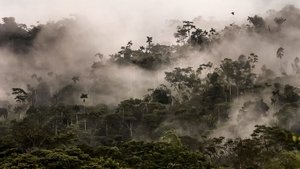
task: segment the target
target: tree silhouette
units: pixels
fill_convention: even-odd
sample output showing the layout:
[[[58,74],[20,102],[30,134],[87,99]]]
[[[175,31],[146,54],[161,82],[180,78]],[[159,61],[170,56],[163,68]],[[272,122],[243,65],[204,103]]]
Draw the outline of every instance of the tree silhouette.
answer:
[[[79,76],[73,76],[72,79],[72,81],[76,84],[79,80]]]
[[[285,18],[281,17],[276,17],[275,16],[274,21],[278,26],[280,26],[287,20]]]
[[[282,58],[284,55],[284,48],[283,47],[279,47],[277,50],[276,54],[277,58],[282,59]]]
[[[123,46],[121,47],[121,51],[120,51],[117,53],[124,56],[122,57],[126,60],[124,61],[130,61],[130,59],[132,52],[131,47],[133,44],[131,40],[130,40],[125,47]]]
[[[18,88],[12,88],[12,94],[17,96],[15,96],[15,100],[18,102],[24,102],[28,101],[29,97],[30,98],[28,93],[23,90],[24,89]]]
[[[88,94],[84,93],[82,93],[80,97],[83,101],[84,103],[88,97]]]
[[[280,70],[282,74],[282,75],[286,75],[286,73],[283,67],[282,62],[282,58],[284,55],[284,49],[285,48],[282,47],[278,48],[278,49],[276,53],[277,58],[281,59],[280,60]]]
[[[147,41],[149,48],[152,42],[152,37],[147,36],[147,40],[146,43]]]
[[[252,23],[254,27],[256,32],[261,32],[265,30],[266,30],[266,24],[263,18],[257,15],[256,15],[252,17],[248,17],[247,21],[248,20],[251,24]]]
[[[293,63],[291,63],[291,65],[295,73],[298,74],[300,73],[300,64],[299,66],[300,62],[300,59],[297,57],[295,58]]]

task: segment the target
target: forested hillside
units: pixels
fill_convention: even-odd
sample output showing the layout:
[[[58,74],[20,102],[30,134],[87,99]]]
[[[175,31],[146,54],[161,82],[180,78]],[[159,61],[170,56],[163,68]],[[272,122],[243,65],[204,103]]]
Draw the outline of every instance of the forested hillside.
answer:
[[[251,15],[241,24],[233,23],[219,30],[212,28],[204,31],[195,21],[182,21],[174,31],[175,43],[167,44],[156,43],[156,37],[146,36],[144,44],[137,44],[129,39],[119,50],[108,56],[91,49],[92,43],[88,41],[85,29],[78,29],[79,22],[74,17],[44,24],[28,25],[17,23],[13,17],[4,17],[0,26],[0,69],[1,73],[0,130],[0,168],[32,169],[41,168],[127,169],[153,169],[157,168],[196,169],[200,168],[231,169],[293,169],[300,168],[300,61],[299,57],[300,33],[300,9],[290,5],[283,7],[280,11],[270,10],[265,16]]]

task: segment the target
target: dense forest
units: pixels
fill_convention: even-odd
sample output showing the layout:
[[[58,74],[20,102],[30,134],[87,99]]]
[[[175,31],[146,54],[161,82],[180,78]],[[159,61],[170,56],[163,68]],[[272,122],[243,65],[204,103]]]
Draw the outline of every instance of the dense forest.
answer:
[[[0,117],[0,168],[31,169],[44,168],[122,169],[172,169],[292,169],[300,168],[300,84],[298,80],[300,76],[300,60],[298,56],[300,41],[300,9],[290,5],[278,11],[270,10],[266,16],[249,16],[245,22],[240,24],[233,23],[220,30],[213,29],[205,30],[194,21],[181,21],[174,31],[174,44],[160,44],[155,42],[155,37],[147,36],[144,44],[135,44],[130,39],[119,50],[108,56],[88,48],[87,36],[78,28],[77,18],[69,18],[44,24],[28,25],[17,23],[13,17],[5,17],[0,25],[0,46],[1,70],[1,86]],[[87,59],[90,55],[94,60]]]

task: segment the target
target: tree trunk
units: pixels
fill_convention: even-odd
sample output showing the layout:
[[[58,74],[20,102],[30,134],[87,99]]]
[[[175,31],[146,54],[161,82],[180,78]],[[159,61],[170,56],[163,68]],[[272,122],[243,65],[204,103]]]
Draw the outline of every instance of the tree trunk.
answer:
[[[132,139],[133,133],[133,127],[131,122],[129,122],[129,124],[130,136]]]
[[[87,121],[88,120],[84,119],[84,126],[85,132],[87,129]]]
[[[55,119],[55,137],[58,133],[57,120],[56,121]]]
[[[123,124],[125,120],[123,119],[125,119],[125,115],[124,108],[122,108],[122,122]]]
[[[78,114],[76,112],[76,124],[78,125],[79,124],[78,121]]]
[[[21,112],[16,113],[18,114],[18,120],[21,120]]]
[[[108,126],[107,121],[105,125],[105,131],[107,137],[108,135]]]
[[[226,91],[225,90],[226,87],[224,86],[222,86],[222,88],[225,98],[225,102],[228,102],[228,96]]]
[[[232,87],[230,83],[229,85],[229,101],[231,101],[232,91]]]
[[[227,76],[227,84],[229,88],[229,99],[227,100],[231,101],[232,89],[232,88],[229,78]]]

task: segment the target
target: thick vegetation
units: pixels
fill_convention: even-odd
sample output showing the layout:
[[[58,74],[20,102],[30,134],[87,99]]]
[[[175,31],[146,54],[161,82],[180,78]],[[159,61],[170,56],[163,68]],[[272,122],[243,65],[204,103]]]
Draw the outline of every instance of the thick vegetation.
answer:
[[[182,169],[214,168],[243,169],[293,169],[300,168],[300,127],[295,119],[299,119],[300,89],[295,86],[280,82],[290,77],[284,71],[279,77],[275,77],[274,72],[263,65],[261,73],[256,72],[260,57],[253,53],[239,55],[238,59],[224,58],[218,63],[203,63],[196,67],[177,67],[165,73],[165,83],[151,89],[141,98],[128,98],[113,106],[100,103],[93,105],[86,104],[92,93],[86,93],[78,85],[80,78],[76,75],[63,88],[58,90],[55,94],[51,94],[48,84],[35,74],[31,77],[39,82],[36,86],[28,85],[27,89],[12,87],[12,93],[16,102],[7,108],[0,108],[0,115],[4,118],[0,125],[0,168],[32,169],[39,168],[68,168],[101,169],[142,168],[149,169],[160,168],[167,169],[171,168]],[[181,59],[186,58],[186,52],[208,52],[225,39],[237,36],[236,32],[254,35],[262,35],[271,39],[281,33],[280,27],[285,23],[285,18],[274,18],[275,27],[270,28],[262,17],[256,15],[248,18],[250,24],[245,26],[231,25],[219,32],[214,29],[208,31],[197,28],[191,21],[184,21],[174,34],[178,44],[169,46],[153,43],[152,37],[147,37],[146,45],[134,50],[130,40],[118,53],[114,54],[104,63],[102,53],[95,54],[101,59],[91,66],[92,71],[108,66],[115,65],[122,67],[134,66],[147,71],[158,71]],[[29,55],[31,50],[38,48],[34,43],[41,31],[52,31],[57,33],[45,39],[44,47],[54,44],[57,39],[66,32],[63,24],[73,22],[69,20],[62,22],[36,26],[29,28],[24,25],[15,23],[14,18],[3,18],[4,23],[0,25],[0,46],[18,54]],[[230,113],[235,106],[235,100],[242,100],[246,97],[252,97],[238,106],[238,119],[244,124],[259,118],[267,118],[271,117],[276,120],[270,125],[256,125],[250,136],[246,137],[229,137],[221,134],[215,137],[215,132],[230,120]],[[82,100],[81,105],[71,101],[74,95]],[[278,58],[284,57],[282,46],[276,53]],[[298,59],[296,58],[292,66],[299,73]],[[77,96],[78,91],[83,94]],[[54,73],[49,72],[49,77]]]

